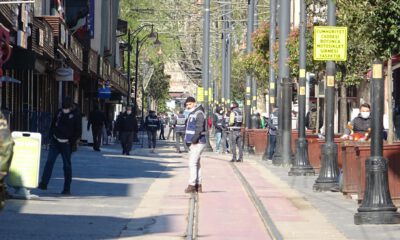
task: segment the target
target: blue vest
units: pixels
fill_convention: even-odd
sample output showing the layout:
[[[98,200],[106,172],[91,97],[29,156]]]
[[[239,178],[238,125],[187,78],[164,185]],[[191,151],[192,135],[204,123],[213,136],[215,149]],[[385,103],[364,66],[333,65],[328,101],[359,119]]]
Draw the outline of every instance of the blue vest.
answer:
[[[196,128],[197,116],[199,114],[203,114],[203,115],[205,119],[205,114],[200,110],[196,110],[196,111],[188,116],[188,117],[185,134],[185,142],[187,143],[191,143],[192,141],[192,139],[195,133]],[[205,123],[204,121],[203,126],[204,126],[200,137],[199,139],[199,143],[204,144],[206,143],[205,132]]]
[[[181,132],[179,133],[185,132],[186,124],[186,119],[185,115],[181,114],[179,114],[176,120],[175,131],[177,132]]]

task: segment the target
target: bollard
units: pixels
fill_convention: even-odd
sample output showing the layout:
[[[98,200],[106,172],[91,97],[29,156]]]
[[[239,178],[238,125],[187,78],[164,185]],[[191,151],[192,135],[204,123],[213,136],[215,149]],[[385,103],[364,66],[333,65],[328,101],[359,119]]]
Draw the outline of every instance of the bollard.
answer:
[[[392,201],[388,186],[388,160],[383,157],[383,120],[384,98],[384,87],[383,68],[382,63],[378,61],[374,61],[373,66],[373,78],[371,84],[372,121],[371,148],[371,156],[367,159],[365,164],[366,168],[366,187],[364,197],[360,207],[356,210],[359,212],[355,214],[354,219],[355,224],[396,224],[400,223],[400,214],[397,210]]]

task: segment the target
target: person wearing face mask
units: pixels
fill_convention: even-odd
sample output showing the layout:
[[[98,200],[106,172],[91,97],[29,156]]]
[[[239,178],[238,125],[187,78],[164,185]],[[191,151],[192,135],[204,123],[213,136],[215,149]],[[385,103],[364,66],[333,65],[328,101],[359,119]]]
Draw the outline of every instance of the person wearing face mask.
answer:
[[[132,148],[133,137],[134,133],[138,131],[138,127],[137,120],[135,114],[133,114],[132,110],[132,106],[127,106],[125,112],[121,114],[118,118],[116,123],[119,134],[121,145],[123,151],[122,152],[123,155],[130,155],[130,152]]]
[[[90,127],[92,127],[93,143],[93,147],[94,151],[101,151],[100,148],[101,141],[102,137],[102,130],[103,126],[107,126],[106,116],[105,116],[104,112],[100,110],[98,105],[96,104],[95,103],[93,111],[90,113],[87,126],[87,130],[90,131]]]
[[[146,130],[147,130],[148,140],[148,146],[151,150],[150,149],[151,153],[155,153],[156,144],[157,132],[157,131],[161,129],[161,123],[160,118],[158,118],[155,111],[150,110],[148,116],[146,116],[145,123],[144,125]]]
[[[63,160],[64,180],[64,187],[61,193],[69,196],[72,179],[72,171],[71,160],[72,144],[74,144],[80,136],[81,132],[81,126],[76,116],[76,111],[72,111],[73,107],[73,103],[71,97],[66,97],[62,103],[62,107],[56,114],[52,121],[49,133],[50,141],[50,145],[46,163],[44,169],[38,189],[46,190],[50,180],[55,161],[58,155],[61,155]]]
[[[348,124],[352,127],[349,127],[345,128],[344,133],[341,138],[344,139],[352,139],[351,135],[360,134],[365,136],[370,131],[371,125],[370,109],[370,105],[366,103],[365,103],[360,106],[360,112],[358,116],[352,120],[350,124]]]
[[[217,107],[216,110],[213,125],[215,126],[215,130],[216,148],[216,152],[219,153],[221,152],[221,143],[223,127],[224,119],[223,109],[221,107]]]

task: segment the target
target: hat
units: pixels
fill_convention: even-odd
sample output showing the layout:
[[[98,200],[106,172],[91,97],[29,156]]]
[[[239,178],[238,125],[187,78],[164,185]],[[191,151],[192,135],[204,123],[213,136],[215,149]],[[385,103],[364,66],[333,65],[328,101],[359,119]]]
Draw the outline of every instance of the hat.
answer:
[[[68,108],[72,108],[72,98],[68,96],[64,98],[62,102],[62,108],[66,109]]]
[[[185,100],[185,104],[189,102],[193,103],[197,102],[196,101],[194,97],[187,97],[186,102]]]

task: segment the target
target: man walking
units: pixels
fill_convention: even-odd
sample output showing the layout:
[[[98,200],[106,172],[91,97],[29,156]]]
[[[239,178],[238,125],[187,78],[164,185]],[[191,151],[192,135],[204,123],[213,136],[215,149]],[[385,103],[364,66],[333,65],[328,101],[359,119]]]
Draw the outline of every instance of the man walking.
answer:
[[[272,112],[270,115],[270,116],[266,121],[266,126],[268,129],[268,150],[267,148],[268,160],[271,161],[275,152],[276,144],[276,138],[278,126],[278,109],[275,107],[273,107]]]
[[[155,151],[156,146],[157,130],[159,130],[161,127],[160,119],[157,116],[155,112],[155,111],[150,110],[148,116],[146,116],[145,123],[145,129],[147,130],[148,140],[148,147],[151,148],[151,152],[154,153]]]
[[[138,128],[136,116],[132,113],[132,106],[126,106],[126,111],[119,116],[116,123],[116,127],[119,132],[119,136],[122,148],[122,154],[125,155],[130,155],[130,152],[132,148],[133,137],[134,133],[138,131]]]
[[[72,111],[73,105],[71,97],[66,97],[62,104],[62,109],[59,109],[52,121],[49,133],[50,141],[50,146],[46,162],[38,189],[46,190],[51,177],[55,161],[58,155],[61,154],[63,160],[64,180],[64,187],[61,193],[62,194],[70,195],[70,188],[72,180],[71,154],[72,146],[77,140],[81,134],[81,125],[78,120],[80,119],[74,115],[77,113]]]
[[[92,126],[93,144],[93,149],[96,151],[101,151],[100,148],[102,137],[103,132],[103,127],[107,126],[107,123],[105,114],[99,109],[98,104],[94,105],[94,109],[89,115],[88,123],[87,126],[87,130],[90,131],[90,126]]]
[[[186,126],[186,118],[184,114],[183,115],[183,110],[181,110],[178,115],[176,119],[175,131],[176,137],[176,149],[177,153],[181,153],[180,146],[180,141],[182,141],[185,151],[190,151],[184,141],[185,132]]]
[[[216,148],[216,152],[220,154],[221,142],[223,128],[223,124],[224,120],[223,110],[221,107],[217,107],[216,109],[214,121],[215,130]]]
[[[175,127],[177,123],[177,119],[174,114],[171,114],[171,117],[169,121],[169,129],[167,137],[168,141],[171,133],[172,133],[172,140],[176,140],[174,139],[175,137],[175,131],[176,133]]]
[[[222,124],[223,129],[222,134],[222,153],[229,153],[230,151],[231,146],[230,141],[230,131],[228,127],[229,127],[230,110],[228,110],[224,116],[223,125]]]
[[[206,143],[206,138],[205,134],[206,128],[206,116],[203,107],[200,105],[196,105],[196,100],[192,97],[188,97],[185,103],[187,108],[190,112],[187,120],[187,124],[185,134],[185,140],[186,144],[190,145],[189,158],[189,166],[190,174],[188,187],[185,189],[185,193],[202,192],[202,176],[201,171],[200,158],[201,154],[205,147]]]
[[[166,140],[164,134],[165,127],[166,123],[166,119],[168,118],[163,118],[165,117],[161,114],[160,113],[158,118],[159,120],[159,128],[160,132],[159,136],[159,140]]]
[[[232,102],[229,122],[230,136],[231,141],[230,142],[232,147],[231,148],[233,156],[231,162],[243,162],[243,138],[241,133],[241,129],[243,121],[243,117],[242,112],[239,108],[237,102]],[[236,158],[237,154],[236,151],[236,147],[238,148],[239,156],[239,158]]]

